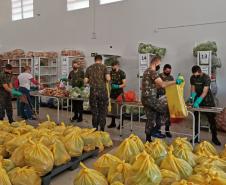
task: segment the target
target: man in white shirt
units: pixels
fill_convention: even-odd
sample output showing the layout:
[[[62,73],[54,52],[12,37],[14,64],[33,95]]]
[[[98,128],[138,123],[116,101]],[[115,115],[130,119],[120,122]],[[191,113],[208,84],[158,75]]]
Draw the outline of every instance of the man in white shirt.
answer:
[[[25,95],[29,103],[27,104],[23,102],[20,103],[20,109],[21,117],[25,119],[34,120],[36,119],[32,116],[31,98],[30,93],[31,82],[32,83],[36,85],[39,85],[38,81],[36,81],[33,77],[31,73],[31,69],[30,66],[25,66],[24,68],[24,72],[19,75],[18,77],[18,81],[19,91]]]

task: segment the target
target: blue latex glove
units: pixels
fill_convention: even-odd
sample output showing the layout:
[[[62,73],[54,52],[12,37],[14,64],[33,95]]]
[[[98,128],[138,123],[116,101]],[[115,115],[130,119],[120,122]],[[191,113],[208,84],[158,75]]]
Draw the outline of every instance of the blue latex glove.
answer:
[[[192,92],[190,96],[190,99],[193,103],[195,99],[195,98],[197,95],[197,93],[196,92]]]
[[[14,89],[11,90],[12,95],[17,97],[22,96],[22,93]]]
[[[199,106],[203,100],[203,98],[202,97],[198,97],[193,105],[193,108],[199,108],[201,106]]]
[[[179,85],[183,83],[184,81],[184,77],[180,74],[179,73],[176,80],[176,84]]]
[[[68,80],[68,79],[64,77],[65,78],[61,78],[60,81],[65,82],[69,81]]]
[[[112,84],[111,88],[112,86],[112,89],[120,89],[120,86],[117,84]]]
[[[184,81],[183,79],[176,79],[176,83],[177,85],[181,85]]]

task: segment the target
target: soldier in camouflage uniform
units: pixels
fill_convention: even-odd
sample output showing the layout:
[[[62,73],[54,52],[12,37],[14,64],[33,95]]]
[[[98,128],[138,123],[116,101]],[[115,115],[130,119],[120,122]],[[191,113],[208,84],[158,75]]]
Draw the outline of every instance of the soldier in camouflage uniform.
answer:
[[[126,86],[126,76],[125,72],[120,69],[119,63],[118,61],[114,61],[112,64],[112,71],[110,72],[111,82],[111,91],[110,96],[114,103],[112,103],[112,112],[113,116],[112,117],[112,121],[108,128],[112,128],[116,127],[115,119],[116,119],[118,113],[117,111],[117,107],[118,105],[116,101],[117,101],[118,96],[122,95],[123,97],[123,88],[127,87]],[[120,125],[119,124],[118,129],[120,129]]]
[[[95,59],[95,64],[92,65],[87,68],[85,75],[85,84],[89,83],[90,87],[90,100],[89,98],[92,115],[92,126],[98,130],[99,125],[101,131],[104,131],[106,123],[107,110],[108,104],[108,95],[106,85],[107,82],[108,84],[110,80],[110,76],[107,70],[107,67],[103,64],[102,63],[102,56],[96,54]]]
[[[70,72],[68,77],[69,83],[73,88],[76,87],[80,88],[84,86],[84,72],[80,67],[80,65],[79,61],[75,60],[72,61],[73,65],[73,70]],[[73,103],[74,115],[71,121],[75,121],[79,122],[83,121],[83,101],[81,100],[73,100],[72,103]]]
[[[164,88],[171,85],[176,84],[174,83],[180,84],[184,81],[180,79],[175,80],[177,81],[166,82],[162,81],[160,77],[157,72],[160,68],[161,58],[157,56],[156,56],[151,59],[150,63],[150,67],[144,72],[142,82],[142,95],[141,99],[147,119],[145,129],[146,137],[146,141],[151,141],[151,136],[157,132],[156,123],[156,117],[157,113],[161,115],[159,116],[164,116],[167,109],[167,102],[166,97],[162,98],[157,98],[157,87]]]
[[[170,138],[172,137],[172,136],[169,130],[171,122],[170,121],[170,116],[169,111],[167,106],[166,114],[162,120],[160,119],[161,117],[161,115],[157,113],[156,124],[157,129],[159,130],[155,135],[155,137],[164,138],[165,136]],[[171,70],[172,68],[170,64],[166,64],[163,69],[163,73],[160,73],[159,75],[163,82],[164,81],[174,81],[174,79],[172,75],[171,74]],[[165,88],[158,88],[157,93],[157,97],[160,98],[163,96],[165,96]],[[160,130],[162,125],[165,125],[165,135],[163,133],[162,135]]]
[[[194,101],[193,107],[195,108],[199,108],[200,106],[209,107],[215,107],[215,104],[213,95],[210,88],[211,81],[210,77],[206,74],[202,72],[201,68],[198,66],[193,66],[192,68],[192,72],[193,74],[190,79],[191,87],[191,99],[193,103]],[[216,145],[221,145],[221,142],[218,140],[217,135],[217,130],[216,119],[215,121],[216,114],[214,113],[205,113],[206,117],[207,116],[212,134],[212,142]],[[197,134],[198,130],[198,118],[199,120],[198,112],[195,112],[195,134]],[[196,139],[195,142],[198,142],[198,139]]]
[[[5,116],[5,112],[6,112],[8,119],[10,123],[14,122],[13,119],[13,112],[11,98],[12,100],[12,95],[15,96],[20,96],[23,94],[13,89],[13,88],[11,80],[12,80],[12,67],[10,64],[6,64],[4,71],[0,73],[0,120],[3,120]]]

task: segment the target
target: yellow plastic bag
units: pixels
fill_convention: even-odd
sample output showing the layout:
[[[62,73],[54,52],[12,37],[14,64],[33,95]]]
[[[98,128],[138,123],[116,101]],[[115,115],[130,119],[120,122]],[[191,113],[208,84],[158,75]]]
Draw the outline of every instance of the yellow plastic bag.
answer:
[[[65,131],[66,127],[64,122],[63,121],[60,125],[56,126],[53,130],[58,133],[62,135],[63,135],[64,131]]]
[[[99,133],[101,140],[102,144],[106,147],[110,147],[113,146],[113,142],[112,141],[109,133],[100,131],[96,131],[98,132],[94,132],[98,135]]]
[[[129,171],[131,170],[132,166],[129,164],[122,161],[122,162],[118,163],[120,164],[115,164],[111,166],[108,174],[108,181],[109,183],[118,182],[125,183],[125,179],[129,176]]]
[[[137,136],[133,134],[131,134],[129,138],[130,139],[132,139],[136,144],[140,152],[143,152],[145,147],[144,146],[144,145],[140,138]]]
[[[77,134],[81,134],[82,133],[82,129],[78,127],[71,126],[67,126],[65,130],[64,131],[63,135],[66,136],[70,134],[72,132],[76,132]]]
[[[27,146],[29,147],[29,144],[27,143],[15,149],[11,156],[11,158],[10,158],[17,167],[21,167],[25,166],[25,160],[24,151]]]
[[[77,157],[82,155],[84,146],[84,143],[81,137],[75,132],[72,132],[63,138],[63,142],[68,153],[71,157]]]
[[[158,167],[154,162],[154,159],[150,158],[152,157],[145,152],[147,151],[144,151],[136,157],[136,160],[132,166],[131,170],[129,170],[129,173],[125,181],[125,185],[159,185],[162,179],[161,177],[161,173]]]
[[[11,123],[11,127],[16,127],[14,128],[26,126],[26,121],[24,120],[20,121]]]
[[[80,164],[82,168],[78,174],[76,174],[74,181],[74,185],[108,185],[108,183],[104,176],[105,175],[103,175],[99,172],[95,170],[91,169],[89,169],[82,163],[80,163]]]
[[[160,185],[171,185],[173,182],[180,181],[180,176],[177,174],[168,170],[162,169],[161,172],[162,177],[162,181],[161,181]]]
[[[0,166],[0,185],[12,185],[8,176],[5,170],[3,169],[1,163]]]
[[[184,160],[188,162],[191,166],[192,167],[194,167],[196,164],[197,156],[189,150],[187,150],[185,146],[182,143],[180,144],[175,148],[174,149],[173,153],[176,157]]]
[[[180,175],[181,179],[186,179],[192,174],[193,170],[189,163],[182,159],[176,158],[173,154],[173,149],[174,148],[170,147],[168,154],[165,159],[164,158],[160,166],[161,169],[165,169],[173,172],[179,175]]]
[[[139,149],[134,141],[128,138],[124,140],[117,149],[114,155],[120,159],[128,163],[132,164],[135,160],[136,156],[140,153]]]
[[[0,156],[4,156],[2,157],[7,158],[9,155],[10,154],[6,151],[6,147],[4,145],[0,145]]]
[[[187,139],[188,138],[183,138],[177,137],[172,143],[173,148],[177,148],[178,146],[183,145],[183,149],[184,148],[188,150],[193,151],[193,146],[191,144]]]
[[[52,130],[56,127],[56,124],[53,120],[52,122],[49,115],[45,116],[47,117],[47,121],[40,123],[38,128],[44,128]]]
[[[155,139],[154,141],[150,143],[148,141],[145,145],[145,149],[148,154],[154,159],[157,165],[160,165],[162,160],[166,157],[167,153],[167,148],[166,144],[165,144],[159,139]]]
[[[3,145],[5,141],[5,139],[9,133],[4,131],[0,131],[0,145]]]
[[[194,152],[198,155],[204,155],[208,157],[209,156],[213,155],[217,156],[218,154],[216,150],[212,144],[206,141],[203,141],[203,142],[199,144],[195,147]]]
[[[14,168],[15,168],[15,165],[12,160],[8,159],[1,159],[2,167],[3,168],[4,168],[6,172],[8,172]]]
[[[5,143],[6,149],[7,152],[8,150],[9,154],[12,154],[15,149],[24,144],[28,142],[29,138],[31,137],[31,133],[29,133],[21,135],[18,132],[18,136]]]
[[[49,133],[49,134],[46,133],[44,134],[43,135],[38,141],[39,141],[46,146],[49,147],[55,143],[55,142],[58,138],[58,136],[53,133]]]
[[[104,146],[102,142],[101,135],[95,132],[89,133],[90,132],[85,132],[81,134],[81,136],[84,142],[84,146],[90,145],[99,148],[100,152],[104,150]]]
[[[58,139],[56,139],[54,143],[51,147],[51,150],[53,154],[54,160],[54,164],[55,166],[59,166],[63,164],[65,164],[71,160],[71,158],[69,154],[68,154],[66,149],[63,143]]]
[[[93,166],[94,166],[94,169],[100,172],[105,176],[107,177],[110,167],[114,166],[115,165],[120,164],[121,160],[114,156],[110,154],[105,154],[103,155],[95,162]]]
[[[35,171],[34,169],[26,166],[22,168],[20,168],[18,167],[9,172],[9,175],[8,173],[11,182],[12,182],[13,185],[41,185],[41,179]]]
[[[226,160],[226,145],[225,143],[224,149],[220,155],[221,157],[222,158]]]
[[[184,87],[185,83],[180,84],[182,85],[173,85],[166,87],[166,94],[169,110],[171,119],[172,118],[184,118],[188,116],[188,113],[186,105],[184,99]]]
[[[115,181],[117,182],[114,182],[110,185],[125,185],[121,183],[122,182]]]
[[[37,143],[32,142],[34,141],[29,140],[30,145],[28,146],[30,147],[25,147],[24,153],[25,163],[28,166],[30,166],[34,168],[37,172],[39,176],[43,176],[52,170],[54,163],[54,158],[52,152],[44,145],[39,142]]]
[[[23,125],[25,126],[21,126],[13,129],[12,132],[12,133],[16,133],[15,134],[19,132],[21,136],[22,135],[32,131],[34,128],[33,126],[29,125]]]
[[[226,161],[222,159],[217,156],[213,156],[205,157],[207,156],[204,156],[200,157],[198,160],[197,158],[197,163],[201,165],[212,165],[221,169],[226,172]]]
[[[172,185],[205,185],[203,184],[196,184],[192,182],[189,182],[185,180],[180,180],[182,181],[172,183]]]
[[[94,151],[96,148],[95,146],[90,145],[86,145],[85,147],[84,145],[83,151],[86,152]]]

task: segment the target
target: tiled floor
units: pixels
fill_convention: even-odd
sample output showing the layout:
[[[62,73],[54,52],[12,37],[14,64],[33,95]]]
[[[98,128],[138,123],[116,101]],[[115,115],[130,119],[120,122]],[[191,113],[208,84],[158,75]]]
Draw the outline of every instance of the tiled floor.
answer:
[[[108,151],[111,154],[122,140],[130,135],[130,126],[129,121],[125,121],[125,127],[123,130],[123,137],[119,137],[119,130],[115,129],[106,129],[107,132],[109,132],[115,144],[113,148]],[[51,185],[73,185],[73,182],[74,176],[78,171],[79,169],[72,171],[67,171],[64,173],[56,177],[52,180]],[[192,131],[192,121],[190,117],[189,117],[181,123],[172,125],[171,130],[175,132],[191,133]],[[45,115],[48,113],[53,120],[57,120],[56,110],[54,109],[45,108],[41,108],[39,119],[40,122],[44,120],[45,120]],[[133,133],[137,134],[144,142],[145,140],[144,127],[144,123],[134,122],[134,131]],[[91,115],[86,114],[85,116],[84,114],[84,121],[81,123],[75,123],[75,125],[82,127],[92,127],[91,122]],[[224,145],[226,142],[226,134],[224,133],[219,133],[219,138],[222,142],[222,146],[220,147],[216,147],[219,151],[223,149]],[[201,131],[201,139],[204,140],[211,140],[211,135],[209,132],[205,131]],[[65,123],[69,123],[69,119],[67,115],[66,111],[62,111],[61,114],[61,121],[64,121]],[[84,162],[88,167],[92,167],[92,163],[97,159],[95,157]],[[110,118],[107,118],[107,124],[111,123],[110,122]],[[171,142],[171,140],[167,139],[167,142]],[[179,135],[174,135],[174,138],[178,136]]]

